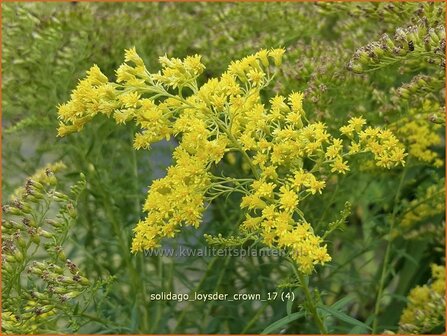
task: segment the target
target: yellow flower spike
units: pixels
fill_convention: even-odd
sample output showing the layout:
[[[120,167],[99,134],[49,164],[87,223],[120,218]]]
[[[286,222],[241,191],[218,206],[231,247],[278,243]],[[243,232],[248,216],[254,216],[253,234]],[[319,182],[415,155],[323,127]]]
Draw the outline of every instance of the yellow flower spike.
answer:
[[[261,174],[267,180],[276,180],[278,177],[276,170],[277,167],[274,165],[270,165],[272,166],[264,167]]]
[[[114,118],[117,124],[124,124],[128,121],[132,119],[135,115],[135,110],[133,109],[126,109],[122,110],[119,110],[115,111],[114,116]]]
[[[281,114],[285,114],[290,112],[290,109],[285,102],[285,97],[280,95],[277,95],[270,100],[272,113],[273,112],[278,112]]]
[[[432,147],[442,143],[442,138],[438,131],[440,126],[421,119],[403,118],[397,124],[393,126],[393,129],[396,133],[405,143],[408,149],[409,155],[420,161],[427,163],[432,164],[436,167],[442,167],[441,160],[438,153],[432,150]]]
[[[263,209],[267,206],[266,202],[262,200],[259,196],[255,195],[253,195],[243,196],[241,204],[241,208],[247,208],[250,210],[259,209]]]

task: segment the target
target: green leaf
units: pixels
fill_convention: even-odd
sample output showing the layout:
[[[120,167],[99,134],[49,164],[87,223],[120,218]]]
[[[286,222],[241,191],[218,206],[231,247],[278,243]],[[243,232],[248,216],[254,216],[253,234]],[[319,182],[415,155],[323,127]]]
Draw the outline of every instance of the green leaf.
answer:
[[[345,297],[341,299],[334,303],[330,306],[332,309],[339,310],[344,307],[348,304],[353,300],[355,299],[355,296],[351,294],[350,294]]]
[[[368,328],[367,330],[365,327],[355,326],[347,333],[350,334],[362,334],[367,333]],[[374,318],[373,314],[372,316],[371,314],[366,321],[366,325],[371,324]]]
[[[73,315],[77,315],[79,311],[79,302],[77,302],[73,312]]]
[[[344,313],[330,307],[319,305],[318,304],[317,308],[332,315],[334,317],[349,324],[365,328],[369,330],[371,330],[371,328],[364,323],[355,319]]]
[[[268,334],[298,319],[304,316],[305,312],[296,312],[285,317],[271,324],[262,331],[261,334]]]
[[[286,309],[287,315],[291,315],[292,313],[293,300],[288,300],[287,302]]]
[[[294,305],[295,300],[287,300],[286,309],[287,315],[291,315],[292,313],[293,303]],[[294,292],[294,296],[296,299],[297,295],[297,290],[295,290]]]

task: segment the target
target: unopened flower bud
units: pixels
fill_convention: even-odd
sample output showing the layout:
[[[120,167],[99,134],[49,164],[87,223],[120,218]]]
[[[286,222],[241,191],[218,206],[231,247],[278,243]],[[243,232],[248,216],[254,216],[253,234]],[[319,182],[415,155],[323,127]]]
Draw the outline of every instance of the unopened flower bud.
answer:
[[[29,180],[31,184],[35,189],[41,191],[39,192],[44,192],[45,190],[44,186],[39,182],[34,180]]]
[[[21,262],[23,261],[24,257],[22,253],[18,249],[14,252],[13,256],[16,261],[20,263]]]
[[[430,39],[433,45],[435,45],[439,44],[440,40],[440,39],[433,28],[430,28],[428,33],[430,37]]]
[[[57,221],[53,219],[46,219],[46,223],[47,223],[52,226],[56,228],[59,228],[64,226],[64,223],[60,221]]]
[[[5,260],[6,258],[6,262],[11,263],[16,263],[17,261],[14,256],[15,255],[6,255]]]
[[[27,241],[22,237],[23,236],[19,234],[16,239],[17,243],[18,246],[23,249],[27,246]]]
[[[68,196],[62,193],[55,191],[53,194],[54,197],[56,201],[61,202],[67,201],[69,200]]]
[[[80,295],[81,293],[77,291],[72,291],[74,292],[70,292],[60,296],[61,301],[64,302],[71,299],[76,297]]]
[[[26,197],[27,200],[33,203],[37,203],[44,197],[37,197],[38,194],[36,193],[32,193],[34,194],[27,194]]]
[[[61,246],[56,246],[55,249],[54,249],[56,253],[58,258],[62,260],[66,260],[67,259],[63,250]]]
[[[75,208],[74,207],[71,203],[68,203],[66,208],[67,208],[68,213],[74,220],[77,216],[77,213]]]
[[[2,265],[2,271],[6,273],[11,273],[13,270],[13,268],[10,262],[3,262]]]
[[[31,236],[31,240],[34,244],[39,245],[41,240],[38,234],[36,233],[32,235]]]
[[[391,50],[395,48],[395,44],[394,43],[388,35],[389,34],[385,34],[387,33],[383,34],[381,38],[381,42],[385,44]]]
[[[359,63],[355,63],[352,61],[350,61],[348,65],[348,70],[353,71],[353,72],[358,74],[363,73],[363,68],[361,64]]]
[[[446,36],[445,29],[445,27],[441,25],[436,28],[436,33],[438,36],[440,40],[445,40]]]
[[[74,284],[75,282],[72,278],[65,276],[61,275],[56,278],[56,279],[59,283]]]
[[[37,232],[37,234],[46,238],[53,238],[54,236],[55,235],[47,231],[40,228],[39,228]]]
[[[68,289],[65,287],[60,286],[52,288],[52,292],[58,294],[64,294],[68,292]]]
[[[85,286],[90,284],[90,281],[85,277],[81,276],[80,281],[80,282],[83,286],[84,284]]]
[[[3,229],[7,229],[8,230],[13,228],[14,226],[14,222],[10,220],[5,220],[3,217],[2,220],[2,227]]]
[[[410,94],[408,90],[408,89],[401,87],[397,89],[397,91],[398,95],[406,99],[408,99]]]
[[[37,315],[41,315],[50,311],[54,308],[52,305],[44,305],[46,306],[41,306],[34,308],[34,313]]]
[[[55,264],[52,263],[48,265],[48,268],[54,272],[59,274],[62,275],[63,275],[64,271],[65,270],[61,267]]]
[[[7,213],[11,213],[10,214],[18,216],[25,215],[25,214],[22,210],[22,209],[12,206],[11,206],[9,207],[8,208]]]
[[[366,64],[365,65],[370,63],[370,59],[367,52],[363,49],[359,49],[355,54],[354,56],[358,57],[358,61],[362,64]]]
[[[44,294],[36,291],[32,291],[31,293],[31,297],[39,299],[45,299],[48,297]]]
[[[424,39],[424,47],[426,51],[431,51],[432,47],[431,49],[432,45],[431,47],[431,41],[429,37],[430,36],[426,36]]]

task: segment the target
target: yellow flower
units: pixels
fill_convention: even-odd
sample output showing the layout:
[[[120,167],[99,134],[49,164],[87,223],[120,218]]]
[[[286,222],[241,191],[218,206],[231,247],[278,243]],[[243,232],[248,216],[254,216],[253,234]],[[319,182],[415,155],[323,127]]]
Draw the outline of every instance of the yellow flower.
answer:
[[[283,185],[280,189],[280,198],[279,202],[280,204],[280,208],[286,211],[287,212],[293,212],[295,209],[298,203],[298,197],[296,193],[288,187]]]
[[[349,136],[347,137],[352,137],[354,130],[354,129],[353,125],[347,125],[340,127],[340,132],[344,135]]]
[[[261,86],[263,83],[265,75],[262,71],[260,71],[257,69],[252,69],[248,72],[247,76],[249,81],[250,82],[255,86]]]
[[[136,108],[138,104],[139,106],[140,100],[140,95],[136,92],[127,92],[129,93],[122,94],[118,96],[118,99],[119,101],[122,105],[122,107],[132,108]]]
[[[269,183],[262,181],[255,180],[253,183],[253,189],[255,190],[255,194],[261,197],[269,198],[273,197],[274,190],[276,186],[272,183],[271,182]]]
[[[144,63],[140,56],[137,53],[135,47],[125,50],[125,62],[131,62],[135,63],[136,66],[144,66]]]
[[[335,172],[343,174],[350,170],[345,161],[344,162],[341,156],[337,156],[334,161],[331,165],[331,172]]]
[[[361,149],[360,144],[359,144],[355,142],[351,142],[350,146],[349,151],[348,153],[350,154],[354,154],[359,153]]]
[[[356,132],[360,132],[362,128],[366,123],[366,121],[364,118],[360,117],[352,117],[348,122],[348,123]]]
[[[269,56],[271,56],[273,58],[275,66],[281,66],[282,62],[282,58],[285,52],[285,49],[283,48],[278,48],[276,49],[271,49],[269,52]]]
[[[244,196],[241,203],[241,208],[248,208],[249,210],[258,209],[262,209],[266,207],[266,204],[259,196],[255,195],[246,195],[248,196]]]
[[[326,150],[326,156],[328,159],[332,159],[339,155],[339,154],[343,147],[342,142],[340,139],[333,139],[332,145],[328,146]]]
[[[291,107],[293,112],[301,113],[303,109],[302,103],[303,101],[304,96],[303,93],[299,92],[294,92],[289,95],[289,103]]]
[[[315,176],[311,174],[307,174],[304,184],[307,188],[306,192],[307,191],[310,192],[312,194],[316,194],[317,192],[321,194],[322,193],[322,189],[324,189],[325,185],[326,185],[324,181],[318,181],[315,177]]]
[[[256,55],[259,59],[264,67],[268,67],[269,66],[268,55],[268,51],[264,49],[262,49],[256,53]]]

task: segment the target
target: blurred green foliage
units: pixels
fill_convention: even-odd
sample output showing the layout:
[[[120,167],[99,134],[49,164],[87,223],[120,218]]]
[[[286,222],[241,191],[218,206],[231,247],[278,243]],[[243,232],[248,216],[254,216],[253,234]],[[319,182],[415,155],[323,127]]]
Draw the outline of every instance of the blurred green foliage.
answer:
[[[68,332],[99,333],[256,333],[263,331],[289,333],[318,333],[312,321],[302,310],[303,296],[286,261],[275,257],[206,257],[168,258],[130,254],[131,228],[139,218],[143,195],[151,180],[163,174],[174,142],[156,147],[150,153],[131,149],[134,130],[116,127],[107,119],[88,126],[83,133],[62,139],[56,139],[57,105],[66,101],[70,91],[94,62],[110,77],[122,61],[124,49],[135,46],[151,70],[158,70],[158,57],[165,54],[179,58],[196,53],[202,55],[208,78],[218,74],[232,61],[263,48],[282,47],[287,48],[283,69],[272,92],[305,91],[305,109],[310,120],[325,120],[331,129],[338,129],[349,116],[362,116],[374,125],[388,127],[399,133],[410,154],[405,168],[380,173],[359,160],[356,171],[328,183],[328,192],[302,205],[310,222],[318,223],[316,231],[338,218],[347,200],[353,205],[343,230],[335,233],[328,245],[334,260],[329,267],[321,268],[310,279],[310,286],[319,289],[321,296],[313,298],[324,306],[325,323],[331,333],[369,333],[361,321],[369,327],[376,323],[376,332],[397,331],[400,315],[407,302],[406,296],[412,288],[430,279],[430,263],[444,264],[445,244],[444,192],[445,132],[439,125],[445,118],[445,36],[439,26],[444,24],[445,4],[409,2],[314,3],[2,3],[2,57],[3,197],[5,202],[23,179],[48,162],[62,160],[67,166],[63,180],[69,185],[77,181],[81,172],[85,175],[85,189],[78,199],[78,216],[65,245],[85,276],[92,281],[112,279],[104,300],[87,308],[81,329],[73,328]],[[150,301],[150,293],[185,292],[261,293],[294,291],[294,302],[225,301],[189,302]],[[210,209],[200,233],[231,235],[241,216],[237,211],[239,200],[231,197]],[[166,241],[167,246],[201,248],[206,241],[194,230],[185,230],[176,241]],[[386,57],[377,54],[385,33],[402,51],[386,50]],[[429,151],[439,162],[421,159],[420,151]],[[238,159],[235,164],[228,162],[236,174],[244,169]],[[411,27],[418,27],[418,40],[406,35]],[[16,318],[18,328],[4,331],[28,332],[20,327],[20,314]],[[429,136],[435,138],[426,147],[421,141]],[[411,121],[417,121],[417,128],[407,128]],[[44,332],[60,332],[56,325]],[[3,300],[3,311],[8,310],[8,301]],[[361,67],[355,66],[362,56]]]

